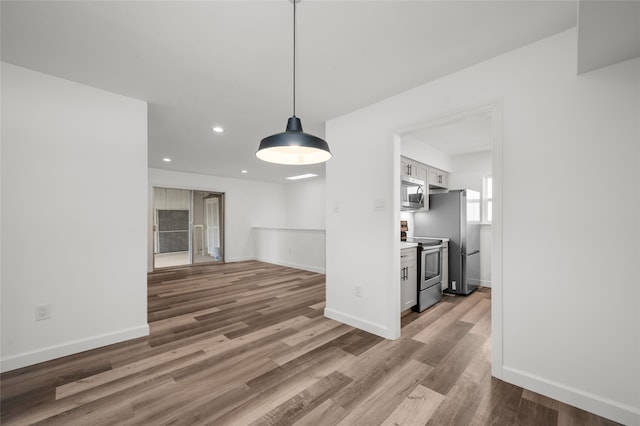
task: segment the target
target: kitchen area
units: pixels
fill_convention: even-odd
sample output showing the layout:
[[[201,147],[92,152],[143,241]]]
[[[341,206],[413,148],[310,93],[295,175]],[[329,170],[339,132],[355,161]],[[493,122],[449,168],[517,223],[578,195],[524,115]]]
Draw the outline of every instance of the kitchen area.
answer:
[[[466,113],[402,134],[400,168],[400,244],[401,313],[423,312],[441,301],[444,296],[467,296],[481,286],[491,287],[491,240],[492,194],[491,161],[492,151],[491,110],[482,109]]]

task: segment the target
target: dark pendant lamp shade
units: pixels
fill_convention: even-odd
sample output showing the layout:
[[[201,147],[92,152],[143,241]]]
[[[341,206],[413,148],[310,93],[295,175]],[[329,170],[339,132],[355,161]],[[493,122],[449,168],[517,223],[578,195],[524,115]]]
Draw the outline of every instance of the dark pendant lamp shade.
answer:
[[[293,165],[301,165],[314,164],[324,162],[330,159],[332,155],[329,149],[327,142],[320,138],[303,132],[301,121],[295,114],[296,88],[295,80],[296,76],[296,3],[301,0],[291,0],[293,4],[293,116],[289,118],[287,124],[285,132],[279,133],[263,138],[255,155],[263,161],[280,164]]]
[[[285,132],[272,135],[262,139],[256,155],[261,160],[273,163],[293,165],[310,164],[314,164],[324,162],[331,158],[331,154],[327,142],[320,138],[310,134],[303,132],[302,127],[301,120],[294,115],[288,119],[287,126]]]

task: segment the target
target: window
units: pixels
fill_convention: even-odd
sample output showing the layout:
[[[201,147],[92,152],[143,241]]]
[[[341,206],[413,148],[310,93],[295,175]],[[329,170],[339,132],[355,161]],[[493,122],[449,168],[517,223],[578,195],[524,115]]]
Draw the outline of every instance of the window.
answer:
[[[480,193],[472,190],[467,190],[467,222],[475,222],[479,223],[481,220],[481,200]]]
[[[485,223],[492,223],[493,194],[493,181],[491,175],[483,178],[483,217]]]

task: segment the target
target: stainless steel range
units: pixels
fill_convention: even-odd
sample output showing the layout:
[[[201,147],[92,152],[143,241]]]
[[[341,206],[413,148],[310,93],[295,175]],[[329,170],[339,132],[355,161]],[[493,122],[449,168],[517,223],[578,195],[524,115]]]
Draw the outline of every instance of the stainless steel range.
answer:
[[[430,238],[425,238],[416,237],[412,238],[407,238],[407,242],[418,243],[418,278],[417,282],[418,302],[412,309],[415,311],[421,312],[440,301],[442,297],[441,283],[442,279],[442,240]]]

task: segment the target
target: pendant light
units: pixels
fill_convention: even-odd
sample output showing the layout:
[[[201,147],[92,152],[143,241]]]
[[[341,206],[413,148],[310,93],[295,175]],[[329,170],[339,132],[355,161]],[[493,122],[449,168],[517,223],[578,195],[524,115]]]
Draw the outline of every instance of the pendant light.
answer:
[[[296,66],[296,3],[301,0],[291,0],[293,3],[293,116],[289,118],[287,124],[285,132],[272,135],[261,140],[256,156],[263,161],[280,164],[297,165],[314,164],[324,162],[331,158],[331,154],[327,142],[320,138],[310,134],[303,132],[301,121],[295,114]]]

